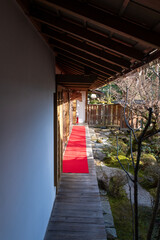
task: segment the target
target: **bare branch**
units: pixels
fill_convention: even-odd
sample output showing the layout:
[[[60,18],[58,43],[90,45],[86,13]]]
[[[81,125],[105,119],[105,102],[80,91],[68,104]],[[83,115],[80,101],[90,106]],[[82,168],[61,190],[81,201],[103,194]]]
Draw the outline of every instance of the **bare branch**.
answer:
[[[129,124],[126,118],[126,116],[125,111],[126,107],[124,107],[124,114],[125,122],[128,128],[132,131],[136,141],[138,141],[134,131],[133,129]]]
[[[156,130],[158,131],[155,131],[148,135],[143,138],[143,140],[145,140],[150,137],[151,137],[156,134],[160,132],[160,129]]]
[[[132,142],[132,130],[130,133],[130,144],[131,154],[132,164],[134,168],[135,166],[133,155]]]
[[[142,132],[142,133],[139,138],[139,141],[142,141],[145,134],[147,130],[151,123],[152,115],[152,108],[149,108],[149,117],[146,125],[143,131]]]
[[[117,159],[120,165],[129,178],[133,183],[134,181],[129,174],[126,169],[125,169],[118,156],[118,136],[116,136],[117,144]]]

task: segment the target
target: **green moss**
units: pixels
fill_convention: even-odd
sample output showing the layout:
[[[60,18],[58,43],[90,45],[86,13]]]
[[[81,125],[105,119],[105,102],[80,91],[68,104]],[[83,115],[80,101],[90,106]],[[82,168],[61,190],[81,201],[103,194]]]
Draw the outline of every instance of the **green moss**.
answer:
[[[96,143],[97,142],[98,143],[102,143],[102,139],[97,139]]]
[[[117,240],[127,240],[132,239],[132,219],[131,208],[130,203],[125,194],[121,185],[117,184],[121,181],[117,181],[117,179],[112,179],[108,190],[110,203],[118,236]],[[156,191],[157,181],[160,167],[158,163],[158,154],[160,154],[160,147],[159,145],[160,137],[155,137],[155,135],[152,139],[148,139],[143,143],[142,147],[142,151],[140,165],[139,173],[138,174],[140,182],[145,189],[149,191],[152,196],[155,197]],[[132,161],[130,156],[129,143],[129,137],[127,133],[125,135],[120,133],[119,134],[118,144],[119,146],[119,158],[124,167],[128,170],[128,164],[130,165],[129,170],[130,174],[134,174],[134,169],[132,165]],[[105,164],[110,167],[121,168],[121,167],[117,159],[117,143],[115,133],[109,136],[109,140],[112,146],[104,148],[104,152],[106,153]],[[140,233],[139,240],[146,240],[146,236],[152,213],[152,209],[145,207],[139,207],[139,227]],[[135,143],[133,146],[133,153],[134,159],[136,162],[137,154],[137,146]],[[136,132],[137,138],[140,132]]]
[[[155,157],[154,156],[154,155],[147,153],[142,153],[141,156],[140,162],[141,168],[145,168],[150,165],[155,165],[157,161]]]
[[[109,197],[109,201],[111,206],[113,216],[116,230],[117,231],[118,239],[123,240],[127,240],[132,239],[132,217],[131,208],[129,200],[125,197],[118,199],[114,199],[116,198]],[[139,207],[139,221],[140,239],[142,240],[146,240],[147,231],[148,229],[151,217],[151,212],[153,211],[149,208],[145,207]]]
[[[158,183],[158,179],[160,172],[160,165],[156,163],[155,165],[150,165],[146,167],[143,171],[143,175],[140,181],[140,183],[146,190],[150,190],[151,192],[153,196],[154,195],[154,191],[156,190],[151,190],[152,189],[156,188]]]
[[[159,152],[160,147],[158,143],[160,139],[156,137],[148,142],[148,140],[143,143],[142,150],[140,165],[139,172],[138,174],[140,182],[145,189],[151,191],[153,196],[154,194],[154,189],[157,185],[157,178],[156,171],[157,167],[156,166],[158,157],[155,153]],[[118,143],[119,147],[119,150],[118,155],[121,162],[125,169],[130,171],[129,172],[133,175],[134,175],[134,169],[132,165],[132,161],[130,155],[131,154],[126,154],[129,148],[129,138],[128,133],[123,134],[119,133]],[[112,135],[113,136],[109,136],[109,140],[112,146],[108,146],[104,149],[104,153],[106,153],[106,156],[104,160],[104,163],[109,167],[119,168],[122,169],[117,159],[117,144],[116,137]],[[137,158],[136,146],[134,146],[134,150],[133,155],[135,163]],[[137,136],[140,134],[136,132]],[[128,138],[128,142],[127,144],[127,140]],[[129,163],[129,167],[128,169],[128,165]]]
[[[105,158],[104,160],[105,164],[109,167],[119,168],[122,169],[117,159],[117,157],[115,154],[113,157],[112,153],[110,156]],[[132,175],[134,171],[132,164],[131,159],[120,153],[119,156],[118,155],[120,161],[125,168],[126,169],[128,170],[128,163],[129,165],[129,171]]]

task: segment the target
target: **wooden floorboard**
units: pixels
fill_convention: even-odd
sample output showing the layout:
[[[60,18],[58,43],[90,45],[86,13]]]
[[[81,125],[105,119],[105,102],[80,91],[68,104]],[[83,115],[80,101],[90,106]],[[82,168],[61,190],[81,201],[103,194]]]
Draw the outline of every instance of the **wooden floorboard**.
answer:
[[[106,240],[107,238],[105,230],[104,222],[101,205],[96,175],[93,157],[92,156],[91,146],[89,141],[88,132],[87,128],[87,154],[88,158],[89,174],[71,173],[62,173],[61,179],[57,195],[48,226],[45,237],[45,240]]]

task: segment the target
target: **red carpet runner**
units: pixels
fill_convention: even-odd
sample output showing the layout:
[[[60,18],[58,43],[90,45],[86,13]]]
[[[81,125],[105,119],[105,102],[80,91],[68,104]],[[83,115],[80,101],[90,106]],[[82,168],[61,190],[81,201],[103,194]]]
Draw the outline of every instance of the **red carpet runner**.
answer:
[[[70,136],[66,149],[63,160],[63,172],[66,173],[89,173],[88,166],[86,150],[86,140],[85,127],[83,126],[73,126],[71,135]]]

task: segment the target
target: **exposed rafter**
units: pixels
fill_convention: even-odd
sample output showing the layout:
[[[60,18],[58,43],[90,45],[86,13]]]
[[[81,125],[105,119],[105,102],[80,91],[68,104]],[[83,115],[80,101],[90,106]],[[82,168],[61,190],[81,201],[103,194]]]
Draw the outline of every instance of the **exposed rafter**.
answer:
[[[56,61],[64,63],[62,62],[65,62],[67,64],[73,63],[81,66],[85,66],[84,65],[89,67],[90,68],[92,72],[96,73],[96,74],[101,76],[105,78],[106,79],[108,79],[110,76],[105,72],[100,71],[97,66],[87,62],[87,61],[84,60],[84,61],[80,58],[76,56],[73,55],[73,56],[64,52],[61,52],[61,54],[59,53],[57,58],[56,56]]]
[[[130,1],[131,0],[124,0],[119,12],[119,16],[122,16],[126,9]]]
[[[74,15],[72,16],[77,16],[83,20],[92,22],[98,26],[106,28],[112,31],[122,35],[133,39],[134,40],[139,41],[143,43],[156,48],[160,48],[160,36],[155,32],[153,32],[138,25],[131,22],[125,20],[117,16],[114,16],[108,13],[89,5],[86,3],[73,0],[68,1],[64,0],[47,0],[43,1],[41,0],[42,2],[46,3],[48,2],[53,5],[56,9],[67,12],[68,13]]]
[[[84,41],[80,41],[74,38],[73,38],[66,34],[62,33],[60,33],[46,26],[43,26],[42,29],[42,33],[46,34],[47,36],[57,40],[61,42],[85,52],[97,57],[107,62],[109,62],[118,66],[120,66],[124,68],[129,68],[130,66],[130,62],[122,58],[116,56],[112,54],[106,52],[97,48],[92,45],[92,46],[86,42]],[[51,39],[48,43],[53,44],[53,42]]]
[[[79,73],[79,74],[83,74],[85,72],[82,70],[69,65],[68,63],[64,63],[60,61],[56,61],[57,64],[58,62],[58,65],[64,66],[66,68],[72,71]]]
[[[69,53],[71,53],[82,58],[94,63],[102,67],[107,70],[107,72],[111,74],[112,75],[116,73],[117,72],[121,73],[120,72],[123,70],[118,66],[114,65],[104,61],[103,60],[89,54],[74,48],[75,47],[68,46],[67,44],[56,41],[58,40],[53,40],[53,46],[58,47],[60,49],[64,50]]]
[[[40,22],[48,25],[54,28],[56,28],[68,33],[72,34],[72,35],[90,42],[99,46],[105,49],[111,50],[121,55],[141,61],[144,57],[144,54],[140,51],[131,47],[129,47],[123,44],[113,40],[109,39],[107,36],[105,37],[101,35],[91,31],[87,29],[77,25],[70,22],[68,22],[60,18],[54,16],[51,12],[47,12],[42,9],[41,10],[38,6],[37,8],[33,7],[30,11],[31,16],[36,20]]]
[[[78,75],[89,74],[94,74],[98,77],[91,85],[83,83],[74,83],[66,82],[67,88],[73,87],[78,90],[90,88],[91,89],[101,86],[112,81],[118,77],[124,75],[137,68],[159,57],[160,57],[160,52],[154,48],[160,48],[160,42],[159,27],[160,18],[157,6],[159,6],[159,0],[155,0],[154,4],[147,1],[136,2],[129,0],[122,0],[121,6],[118,10],[118,5],[113,3],[113,8],[117,11],[113,11],[109,8],[108,1],[103,1],[65,0],[16,0],[47,43],[56,54],[56,64],[63,70],[63,74]],[[151,13],[146,20],[146,9]],[[142,18],[140,15],[142,12]]]
[[[97,64],[87,60],[87,59],[81,57],[73,54],[72,53],[67,51],[63,49],[63,50],[59,48],[56,47],[54,48],[55,52],[60,53],[60,54],[65,56],[75,61],[82,63],[84,63],[86,66],[91,67],[94,69],[98,70],[98,71],[110,76],[112,76],[113,72],[99,65],[97,65]]]

